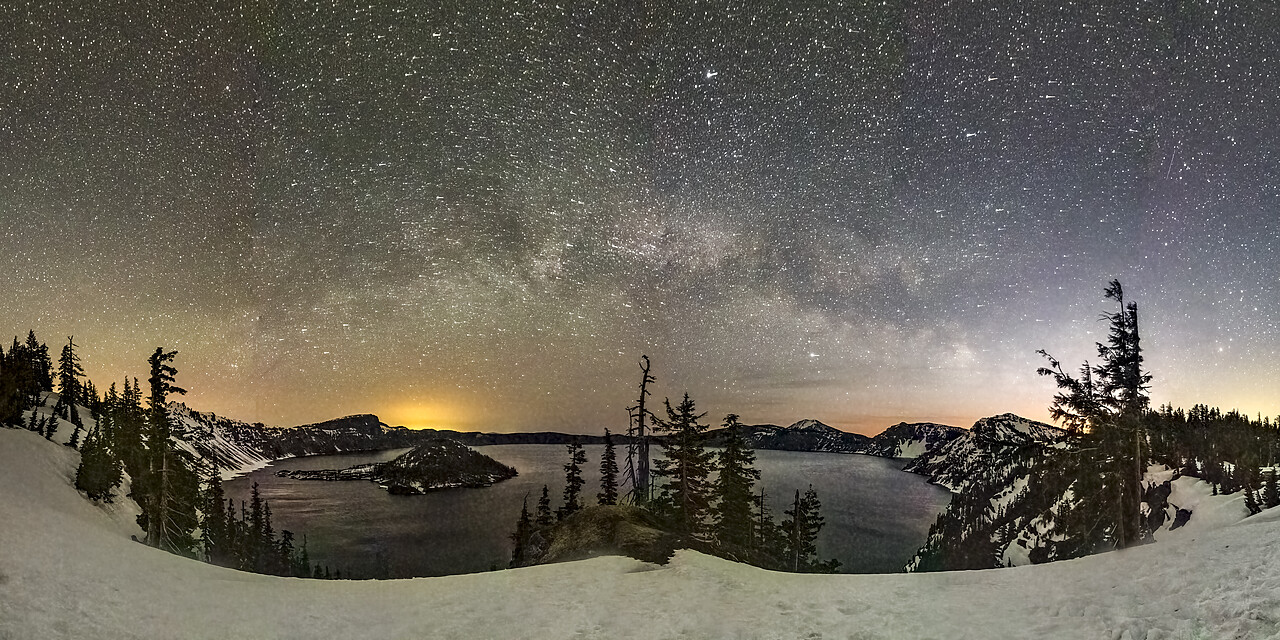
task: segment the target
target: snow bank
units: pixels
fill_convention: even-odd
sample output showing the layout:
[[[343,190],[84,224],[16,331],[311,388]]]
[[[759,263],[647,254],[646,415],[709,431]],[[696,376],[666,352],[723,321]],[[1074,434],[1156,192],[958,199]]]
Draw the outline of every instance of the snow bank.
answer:
[[[129,540],[129,502],[105,509],[83,499],[70,484],[78,453],[24,431],[0,429],[0,638],[321,638],[675,638],[1132,638],[1276,638],[1280,630],[1280,508],[1232,525],[1202,528],[1168,542],[1073,561],[1003,570],[931,574],[807,576],[774,573],[682,550],[664,567],[618,557],[471,575],[387,581],[320,581],[251,575],[183,559]]]

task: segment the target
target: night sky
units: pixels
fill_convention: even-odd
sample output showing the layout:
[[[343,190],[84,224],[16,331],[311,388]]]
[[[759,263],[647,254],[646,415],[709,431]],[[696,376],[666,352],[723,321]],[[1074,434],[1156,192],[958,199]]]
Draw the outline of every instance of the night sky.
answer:
[[[178,349],[178,378],[194,408],[282,426],[371,411],[392,424],[506,431],[624,429],[642,353],[653,359],[658,398],[689,392],[714,422],[731,410],[750,423],[812,419],[871,433],[900,420],[935,420],[966,426],[979,417],[1009,411],[1045,420],[1054,388],[1035,373],[1042,347],[1070,364],[1084,360],[1104,332],[1102,287],[1116,277],[1140,306],[1154,403],[1206,404],[1275,416],[1280,405],[1280,5],[1270,0],[709,2],[255,2],[204,8],[127,1],[5,3],[0,23],[0,330],[23,336],[33,327],[55,354],[73,333],[99,389],[127,374],[146,378],[145,359],[157,345]]]

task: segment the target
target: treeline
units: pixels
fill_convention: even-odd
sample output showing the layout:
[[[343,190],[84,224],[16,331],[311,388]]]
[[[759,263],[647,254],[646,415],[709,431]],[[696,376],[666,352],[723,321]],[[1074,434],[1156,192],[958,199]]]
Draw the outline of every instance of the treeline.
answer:
[[[245,571],[273,575],[309,578],[342,579],[342,570],[331,571],[329,566],[311,562],[306,537],[299,544],[292,531],[282,530],[277,534],[273,526],[270,504],[261,497],[258,483],[253,483],[249,503],[241,500],[238,511],[234,500],[226,499],[220,478],[216,473],[211,478],[203,496],[202,513],[207,515],[202,520],[200,546],[208,563]]]
[[[1244,491],[1245,503],[1250,515],[1258,513],[1261,509],[1280,506],[1280,491],[1277,487],[1276,455],[1280,453],[1280,417],[1273,419],[1261,416],[1251,418],[1236,411],[1225,412],[1199,403],[1186,411],[1165,405],[1145,416],[1145,426],[1149,434],[1153,459],[1187,475],[1201,478],[1211,484],[1214,495]]]
[[[1148,399],[1152,376],[1146,371],[1137,304],[1127,299],[1119,281],[1111,281],[1102,293],[1116,307],[1101,317],[1109,324],[1105,342],[1095,343],[1096,360],[1070,373],[1046,351],[1039,352],[1048,362],[1038,373],[1053,379],[1059,389],[1050,407],[1050,415],[1068,431],[1062,443],[1034,443],[1009,453],[1001,465],[971,479],[968,488],[956,496],[931,529],[928,541],[915,558],[915,571],[983,569],[1004,564],[1010,544],[1022,544],[1031,563],[1068,559],[1149,542],[1162,527],[1176,528],[1192,515],[1187,511],[1167,516],[1171,484],[1152,482],[1146,474],[1150,465],[1163,465],[1176,473],[1206,480],[1216,495],[1245,491],[1245,506],[1251,514],[1280,503],[1275,466],[1280,447],[1280,422],[1197,405],[1186,411],[1166,405],[1153,410]],[[1026,485],[1010,502],[1008,492],[1018,481]]]
[[[293,532],[281,531],[278,539],[270,523],[269,507],[259,499],[255,485],[251,505],[237,516],[233,502],[223,507],[223,491],[219,471],[178,443],[188,438],[182,423],[169,415],[168,396],[187,393],[176,385],[175,352],[158,348],[148,359],[149,373],[146,397],[138,378],[125,378],[118,387],[114,381],[101,396],[95,384],[85,377],[75,339],[69,337],[54,368],[47,346],[30,331],[25,342],[15,340],[7,352],[0,348],[0,425],[29,429],[52,441],[61,420],[74,426],[66,445],[81,451],[74,485],[93,501],[110,502],[128,482],[127,494],[141,509],[136,522],[146,532],[145,543],[174,553],[245,571],[304,577],[331,577],[329,568],[312,564],[304,544],[296,550]],[[56,384],[58,393],[54,406],[47,412],[42,412]],[[87,424],[80,407],[88,411]]]
[[[659,440],[664,456],[651,462],[652,483],[636,483],[636,468],[650,468],[649,461],[637,459],[646,449],[648,435],[631,430],[625,469],[620,468],[611,432],[605,430],[605,445],[600,464],[601,485],[595,499],[598,505],[632,504],[655,516],[665,529],[679,535],[690,546],[725,558],[774,570],[831,573],[840,567],[839,560],[819,560],[816,547],[817,537],[824,525],[819,497],[811,485],[804,493],[797,489],[780,522],[771,512],[765,490],[755,491],[761,473],[754,467],[755,457],[736,414],[727,415],[723,422],[726,436],[722,450],[707,449],[707,426],[688,394],[675,406],[664,400],[665,417],[646,413],[655,435],[666,436]],[[553,511],[549,489],[545,484],[533,514],[525,501],[512,538],[513,547],[511,566],[526,564],[532,535],[570,517],[584,508],[582,467],[588,461],[580,443],[567,444],[568,461],[565,465],[565,485],[560,507]],[[641,394],[653,379],[645,366]]]

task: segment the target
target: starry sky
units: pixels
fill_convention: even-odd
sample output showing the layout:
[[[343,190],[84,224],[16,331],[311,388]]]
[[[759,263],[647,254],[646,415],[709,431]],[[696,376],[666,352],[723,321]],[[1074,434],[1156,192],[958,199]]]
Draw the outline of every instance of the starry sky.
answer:
[[[437,1],[212,3],[201,7],[127,0],[78,2],[6,2],[0,23],[0,329],[23,336],[32,327],[55,353],[72,333],[99,388],[127,374],[145,378],[145,359],[158,344],[178,350],[179,379],[193,408],[284,426],[369,411],[391,424],[500,431],[624,429],[643,353],[653,360],[657,398],[689,392],[713,421],[732,411],[752,423],[813,419],[872,434],[902,419],[968,424],[1006,410],[1045,420],[1053,385],[1035,374],[1041,347],[1069,363],[1083,361],[1104,333],[1102,288],[1117,277],[1140,307],[1154,403],[1204,403],[1274,416],[1280,406],[1280,6],[1270,0],[954,0],[533,2]]]

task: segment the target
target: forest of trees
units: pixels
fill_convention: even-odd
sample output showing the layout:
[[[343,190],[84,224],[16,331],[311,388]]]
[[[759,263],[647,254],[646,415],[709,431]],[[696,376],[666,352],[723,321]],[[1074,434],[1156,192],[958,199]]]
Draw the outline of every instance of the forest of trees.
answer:
[[[61,420],[73,425],[65,445],[79,450],[82,457],[75,476],[75,486],[92,500],[111,503],[128,481],[128,494],[143,511],[136,519],[149,545],[224,566],[262,573],[308,577],[333,577],[328,567],[310,563],[305,541],[298,547],[293,532],[272,530],[269,505],[259,499],[255,485],[250,506],[242,504],[238,516],[233,502],[225,506],[220,476],[213,467],[177,444],[188,436],[168,412],[169,396],[186,392],[175,384],[177,371],[172,363],[178,353],[159,348],[149,357],[148,393],[145,397],[139,379],[126,377],[119,386],[113,382],[101,396],[95,384],[85,377],[78,346],[69,336],[56,364],[49,358],[49,348],[30,331],[24,343],[15,338],[8,351],[0,348],[0,425],[31,430],[52,441]],[[56,387],[56,400],[50,411],[42,411]],[[88,411],[88,427],[80,411],[81,407]]]
[[[599,505],[629,503],[646,511],[688,544],[723,557],[771,569],[798,572],[835,572],[840,564],[837,560],[820,561],[817,556],[816,539],[824,524],[820,500],[812,486],[802,493],[797,489],[780,522],[770,514],[766,493],[753,490],[761,475],[754,467],[755,455],[743,435],[738,416],[730,413],[723,422],[728,434],[724,447],[717,451],[707,447],[708,426],[687,393],[676,406],[664,400],[665,418],[647,412],[637,415],[652,378],[646,358],[642,362],[641,402],[631,409],[633,420],[649,425],[663,451],[663,457],[650,462],[635,459],[635,429],[630,432],[626,474],[619,468],[614,440],[608,430],[600,463],[601,487],[596,499]],[[584,509],[581,499],[583,485],[582,466],[588,461],[581,445],[575,442],[568,445],[563,505],[552,512],[549,487],[544,486],[533,514],[525,498],[512,536],[512,567],[525,563],[530,539],[536,531],[546,529]],[[636,477],[651,479],[652,486],[643,491],[636,491]],[[620,484],[631,478],[631,490],[622,493]],[[635,470],[640,464],[646,470],[642,475]]]

